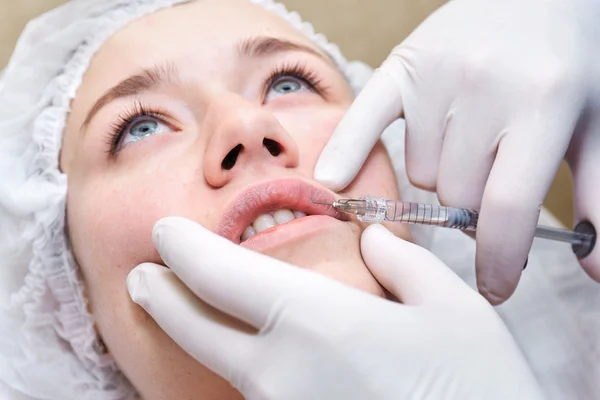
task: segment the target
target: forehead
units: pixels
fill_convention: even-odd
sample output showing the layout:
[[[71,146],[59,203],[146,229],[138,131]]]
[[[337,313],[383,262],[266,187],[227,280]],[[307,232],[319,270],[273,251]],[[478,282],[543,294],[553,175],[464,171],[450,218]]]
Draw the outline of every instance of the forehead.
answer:
[[[101,47],[92,59],[77,93],[68,122],[70,127],[82,125],[84,118],[84,111],[89,110],[97,99],[108,89],[141,70],[174,62],[181,76],[210,79],[212,75],[229,70],[244,70],[239,60],[238,45],[243,40],[258,36],[268,36],[303,44],[321,52],[309,39],[277,15],[248,0],[196,0],[165,9],[138,19],[112,35]]]
[[[270,35],[296,39],[304,42],[311,43],[304,36],[275,14],[248,0],[198,0],[161,10],[153,14],[138,19],[117,33],[105,43],[103,47],[105,51],[139,48],[156,48],[161,55],[167,52],[183,53],[187,55],[194,49],[218,48],[222,45],[227,45],[243,36],[254,35]]]
[[[256,36],[271,36],[303,43],[313,48],[317,49],[311,41],[275,14],[247,0],[198,0],[172,7],[138,19],[116,33],[104,43],[92,60],[84,81],[89,86],[100,86],[104,89],[115,84],[140,69],[163,64],[165,60],[178,62],[178,68],[185,75],[186,66],[205,69],[219,69],[227,67],[226,63],[233,60],[237,53],[236,45],[244,39]]]

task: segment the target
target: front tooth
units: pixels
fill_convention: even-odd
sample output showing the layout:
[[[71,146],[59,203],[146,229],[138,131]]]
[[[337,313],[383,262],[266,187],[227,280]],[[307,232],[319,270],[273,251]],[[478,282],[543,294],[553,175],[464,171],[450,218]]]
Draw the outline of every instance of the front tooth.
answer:
[[[244,241],[252,237],[257,233],[255,229],[250,225],[251,226],[248,226],[244,232],[241,237],[241,241]]]
[[[301,218],[306,216],[307,214],[303,212],[299,211],[293,211],[293,216],[294,214],[295,218]]]
[[[271,228],[277,225],[274,219],[271,215],[267,214],[263,214],[261,215],[255,219],[252,225],[256,232],[257,233],[259,233],[266,230]]]
[[[279,225],[289,222],[295,219],[295,217],[291,210],[283,209],[281,210],[275,211],[273,217],[276,223]]]

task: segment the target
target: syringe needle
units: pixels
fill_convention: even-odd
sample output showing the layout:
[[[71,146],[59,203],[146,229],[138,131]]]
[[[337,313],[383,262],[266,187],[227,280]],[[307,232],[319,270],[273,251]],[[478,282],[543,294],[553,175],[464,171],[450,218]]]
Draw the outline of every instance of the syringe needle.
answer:
[[[313,200],[310,201],[314,204],[322,205],[326,205],[331,206],[334,204],[330,203],[311,201]]]

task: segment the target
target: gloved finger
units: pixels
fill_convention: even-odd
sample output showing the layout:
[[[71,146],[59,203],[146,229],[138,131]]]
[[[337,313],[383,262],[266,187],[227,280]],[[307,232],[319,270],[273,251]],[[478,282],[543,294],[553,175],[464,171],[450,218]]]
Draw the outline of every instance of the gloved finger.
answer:
[[[348,186],[358,173],[372,149],[387,126],[401,116],[402,108],[401,88],[397,84],[397,80],[392,78],[387,72],[380,70],[375,72],[343,117],[320,156],[314,169],[314,179],[330,189],[338,191]]]
[[[429,251],[417,245],[398,238],[381,225],[371,225],[363,232],[361,240],[361,252],[366,265],[377,280],[403,303],[407,305],[437,304],[448,305],[459,305],[471,302],[476,293],[439,259]]]
[[[477,283],[480,293],[494,305],[500,304],[513,294],[516,287],[531,247],[542,204],[565,153],[568,143],[561,130],[573,128],[562,113],[554,113],[561,118],[554,118],[552,113],[541,113],[546,119],[534,118],[515,127],[500,142],[497,155],[484,192],[478,223],[476,257]]]
[[[437,178],[437,194],[441,204],[453,207],[480,209],[485,186],[496,155],[497,141],[487,140],[482,140],[481,137],[494,137],[492,130],[496,128],[490,120],[488,114],[472,112],[474,108],[469,105],[461,107],[462,112],[457,111],[450,116],[446,129]]]
[[[598,165],[598,152],[600,148],[600,114],[591,116],[584,131],[578,132],[570,146],[567,161],[572,172],[575,210],[575,223],[582,221],[590,222],[598,233],[600,229],[600,169]],[[597,242],[591,254],[580,260],[580,263],[587,274],[596,281],[600,283],[600,246]]]
[[[296,290],[303,290],[309,293],[298,294],[308,298],[323,287],[323,292],[330,292],[336,283],[314,273],[300,269],[280,261],[237,245],[190,220],[178,217],[167,217],[156,222],[153,232],[153,240],[163,260],[188,287],[199,297],[216,308],[245,322],[258,329],[263,328],[276,307],[281,306],[282,299],[293,296]]]
[[[399,69],[398,64],[405,65],[406,74],[397,78],[401,82],[406,126],[405,151],[406,172],[410,182],[415,186],[425,190],[436,191],[439,167],[447,124],[452,112],[451,108],[457,92],[456,79],[440,79],[433,85],[423,84],[424,80],[429,80],[440,75],[436,68],[440,64],[440,60],[435,54],[418,50],[418,46],[411,45],[411,35],[406,41],[395,49],[392,56],[387,59],[382,67],[394,71]],[[444,67],[446,76],[455,76],[454,66],[450,63],[444,63]]]
[[[253,347],[254,339],[251,328],[214,308],[196,297],[177,277],[174,272],[165,267],[147,262],[138,266],[129,273],[126,284],[132,300],[143,308],[174,341],[195,359],[227,380],[236,366],[245,365],[244,358]]]

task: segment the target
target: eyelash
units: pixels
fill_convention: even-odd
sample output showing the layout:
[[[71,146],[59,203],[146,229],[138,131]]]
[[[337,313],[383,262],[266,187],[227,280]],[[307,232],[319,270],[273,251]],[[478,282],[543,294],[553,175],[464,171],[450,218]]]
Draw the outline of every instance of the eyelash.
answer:
[[[119,144],[127,129],[135,123],[139,118],[152,117],[168,125],[172,125],[165,122],[170,119],[167,112],[156,108],[146,106],[139,101],[136,101],[133,107],[123,112],[111,126],[106,140],[108,147],[107,153],[111,156],[115,156],[119,150]],[[323,97],[327,96],[328,89],[318,76],[316,72],[303,63],[297,62],[281,65],[273,70],[264,82],[262,96],[263,102],[266,99],[268,92],[280,78],[287,77],[292,77],[298,79],[308,86],[310,90]]]
[[[274,69],[264,83],[263,86],[262,100],[266,99],[268,92],[281,77],[292,77],[301,81],[309,87],[309,89],[321,96],[326,97],[328,93],[328,88],[323,84],[322,80],[315,71],[302,62],[297,62],[293,63],[284,64]]]
[[[119,144],[127,129],[134,124],[141,118],[152,117],[168,125],[173,125],[166,122],[170,120],[168,113],[160,109],[146,106],[141,101],[136,101],[131,109],[126,110],[118,116],[116,121],[112,123],[107,138],[108,152],[110,156],[115,156],[119,149]]]

